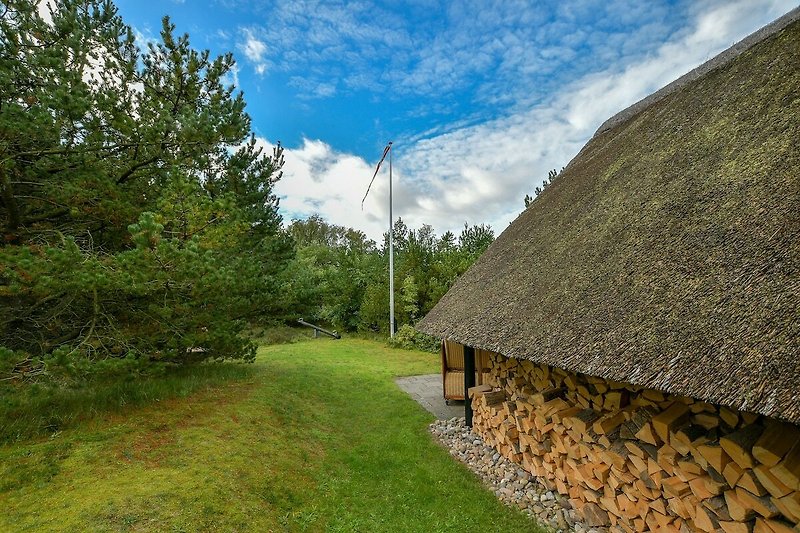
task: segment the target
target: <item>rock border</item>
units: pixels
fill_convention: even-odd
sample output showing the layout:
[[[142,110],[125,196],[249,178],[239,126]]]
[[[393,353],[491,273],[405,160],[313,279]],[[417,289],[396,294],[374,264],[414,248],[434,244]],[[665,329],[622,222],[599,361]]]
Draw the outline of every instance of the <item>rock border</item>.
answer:
[[[607,528],[590,527],[584,524],[567,499],[555,491],[551,491],[536,477],[526,471],[519,465],[510,461],[484,442],[483,438],[466,426],[464,417],[436,421],[429,425],[429,429],[434,439],[446,448],[452,456],[465,465],[481,479],[503,504],[520,510],[535,520],[542,526],[558,533],[605,533]]]

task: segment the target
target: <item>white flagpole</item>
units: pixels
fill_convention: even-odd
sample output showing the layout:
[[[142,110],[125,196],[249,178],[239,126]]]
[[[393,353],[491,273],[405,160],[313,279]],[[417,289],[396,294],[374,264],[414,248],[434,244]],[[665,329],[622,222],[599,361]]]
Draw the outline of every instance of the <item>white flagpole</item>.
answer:
[[[371,186],[378,174],[382,164],[387,154],[389,155],[389,287],[390,327],[390,336],[394,337],[395,331],[394,322],[395,324],[394,313],[394,288],[393,243],[393,223],[392,200],[392,155],[391,150],[393,142],[389,141],[378,164],[365,194],[360,205],[363,211],[364,202],[368,196]]]
[[[393,262],[393,223],[392,200],[392,154],[391,147],[392,143],[390,140],[389,145],[389,231],[389,296],[390,318],[390,337],[394,338],[395,330],[394,307],[394,280],[393,273],[394,269]]]

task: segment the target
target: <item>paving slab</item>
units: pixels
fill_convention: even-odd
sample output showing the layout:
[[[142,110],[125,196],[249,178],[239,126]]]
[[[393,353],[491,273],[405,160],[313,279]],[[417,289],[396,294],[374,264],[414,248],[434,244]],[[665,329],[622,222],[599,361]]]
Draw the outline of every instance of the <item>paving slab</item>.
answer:
[[[448,406],[443,397],[442,378],[442,374],[430,374],[428,375],[422,375],[397,378],[395,381],[399,387],[407,393],[428,411],[438,418],[444,420],[456,417],[464,417],[464,401],[451,400]]]

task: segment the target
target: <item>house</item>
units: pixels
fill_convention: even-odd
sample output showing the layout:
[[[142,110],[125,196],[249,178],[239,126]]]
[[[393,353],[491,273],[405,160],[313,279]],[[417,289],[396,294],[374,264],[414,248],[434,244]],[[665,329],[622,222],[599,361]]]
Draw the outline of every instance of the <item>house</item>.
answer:
[[[417,326],[422,332],[491,353],[489,384],[471,391],[475,429],[504,454],[563,493],[591,524],[621,531],[792,531],[800,522],[800,11],[799,7],[674,82],[608,120],[563,171],[501,235]]]

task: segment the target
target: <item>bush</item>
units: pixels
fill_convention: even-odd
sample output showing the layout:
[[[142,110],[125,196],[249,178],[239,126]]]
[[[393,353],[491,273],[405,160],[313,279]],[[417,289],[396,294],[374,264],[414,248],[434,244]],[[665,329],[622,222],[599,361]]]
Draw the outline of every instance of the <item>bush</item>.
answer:
[[[404,324],[399,328],[394,337],[388,340],[389,345],[394,347],[406,349],[413,349],[435,353],[439,352],[440,346],[440,340],[436,338],[418,331],[412,326],[408,324]]]

